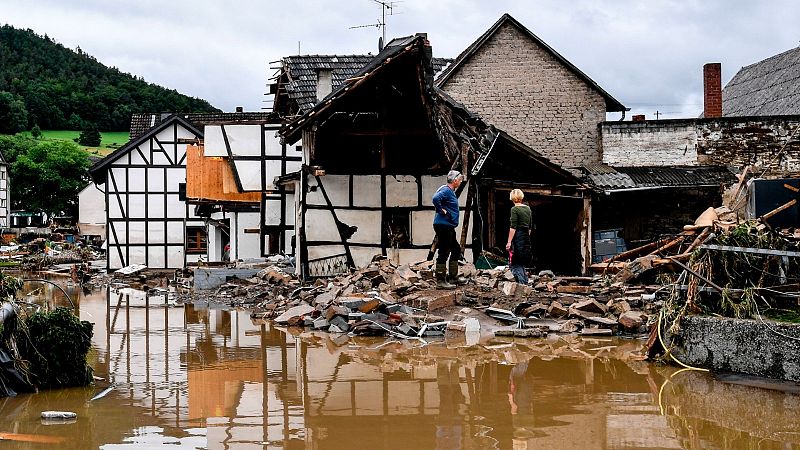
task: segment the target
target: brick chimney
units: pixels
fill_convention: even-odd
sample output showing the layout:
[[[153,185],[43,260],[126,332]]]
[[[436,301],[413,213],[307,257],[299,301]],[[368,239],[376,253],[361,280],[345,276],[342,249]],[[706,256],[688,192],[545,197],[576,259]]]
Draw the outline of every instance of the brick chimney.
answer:
[[[722,98],[721,75],[721,63],[708,63],[703,66],[704,100],[704,117],[709,118],[722,117]]]

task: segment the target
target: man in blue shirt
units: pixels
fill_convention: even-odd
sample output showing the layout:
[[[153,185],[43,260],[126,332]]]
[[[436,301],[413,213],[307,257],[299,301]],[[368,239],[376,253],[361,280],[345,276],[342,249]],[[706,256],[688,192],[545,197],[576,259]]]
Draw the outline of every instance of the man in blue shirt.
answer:
[[[460,246],[457,239],[455,230],[459,222],[459,206],[455,192],[463,181],[463,175],[454,169],[447,174],[447,184],[440,187],[432,197],[432,202],[436,212],[433,223],[433,227],[437,238],[438,255],[436,261],[436,269],[437,287],[444,289],[451,289],[456,287],[448,281],[448,258],[449,264],[450,279],[460,283],[464,280],[458,278],[458,261],[460,257]]]

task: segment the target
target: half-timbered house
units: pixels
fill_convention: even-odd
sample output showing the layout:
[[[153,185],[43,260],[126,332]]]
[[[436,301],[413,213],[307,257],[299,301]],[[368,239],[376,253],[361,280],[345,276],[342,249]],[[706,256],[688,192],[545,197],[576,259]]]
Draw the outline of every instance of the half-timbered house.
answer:
[[[184,201],[186,146],[202,137],[202,132],[179,115],[171,115],[137,138],[132,140],[91,167],[90,172],[94,182],[105,191],[106,215],[107,268],[117,269],[134,264],[144,264],[151,268],[180,268],[206,254],[206,235],[204,223],[193,212]]]
[[[546,257],[560,260],[566,272],[581,272],[589,265],[590,199],[586,187],[573,175],[509,135],[487,123],[434,86],[430,46],[424,34],[392,40],[378,56],[301,117],[287,124],[280,132],[289,145],[302,140],[304,169],[294,182],[299,205],[297,227],[299,269],[306,275],[324,275],[349,266],[364,266],[376,254],[383,254],[401,263],[426,259],[433,243],[432,221],[435,213],[430,199],[451,168],[467,174],[466,195],[459,195],[462,211],[461,229],[457,231],[468,258],[477,260],[481,250],[499,242],[508,213],[507,193],[514,187],[524,188],[528,193],[554,205],[546,223],[555,225],[547,230],[565,239],[557,250]]]
[[[209,231],[209,260],[222,261],[225,245],[229,246],[228,256],[231,260],[255,258],[277,253],[294,254],[293,244],[295,207],[293,194],[283,185],[276,185],[275,180],[300,169],[301,157],[299,150],[282,144],[276,134],[281,125],[272,121],[258,124],[227,124],[205,125],[203,146],[190,148],[187,166],[187,196],[191,204],[200,205],[199,212],[208,217]]]

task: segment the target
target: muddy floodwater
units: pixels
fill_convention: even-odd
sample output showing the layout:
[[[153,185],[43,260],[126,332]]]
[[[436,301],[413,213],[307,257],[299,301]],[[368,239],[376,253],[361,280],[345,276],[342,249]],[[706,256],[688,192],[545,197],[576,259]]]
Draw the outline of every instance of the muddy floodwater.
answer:
[[[96,375],[105,379],[92,387],[51,391],[0,400],[0,448],[217,449],[305,448],[310,449],[618,449],[627,448],[668,449],[800,449],[800,394],[720,382],[705,373],[653,365],[639,359],[640,340],[562,336],[532,340],[497,339],[469,348],[460,340],[399,342],[320,334],[302,334],[251,321],[248,312],[172,304],[163,296],[151,296],[130,289],[96,291],[86,296],[69,287],[82,319],[95,322],[91,361]],[[71,423],[46,423],[39,416],[45,410],[75,411],[79,417]],[[61,304],[60,294],[47,287],[39,295]]]

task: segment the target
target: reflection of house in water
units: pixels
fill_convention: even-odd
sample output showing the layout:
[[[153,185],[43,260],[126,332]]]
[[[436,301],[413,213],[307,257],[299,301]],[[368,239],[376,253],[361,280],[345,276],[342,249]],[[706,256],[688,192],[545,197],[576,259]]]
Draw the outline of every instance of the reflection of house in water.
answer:
[[[145,297],[136,290],[110,294],[105,329],[98,323],[95,338],[101,377],[108,371],[117,386],[111,395],[117,403],[142,410],[151,417],[131,419],[132,427],[157,424],[170,436],[181,435],[188,428],[206,429],[207,448],[237,448],[270,445],[317,448],[387,448],[401,445],[411,448],[671,448],[692,447],[691,437],[696,435],[698,448],[713,448],[721,437],[737,442],[770,441],[777,431],[796,431],[799,427],[788,422],[800,409],[785,395],[760,391],[756,397],[750,388],[724,386],[705,375],[678,374],[662,389],[658,388],[672,368],[656,368],[630,356],[638,353],[641,342],[561,337],[557,340],[495,341],[491,345],[467,347],[448,342],[382,344],[381,340],[308,333],[298,337],[264,324],[253,324],[247,312],[164,306],[164,297]],[[787,420],[748,420],[746,412],[754,397],[763,398],[758,410],[777,411]],[[91,303],[81,307],[85,314],[102,318],[101,306]],[[660,414],[659,405],[665,408],[666,416]]]

